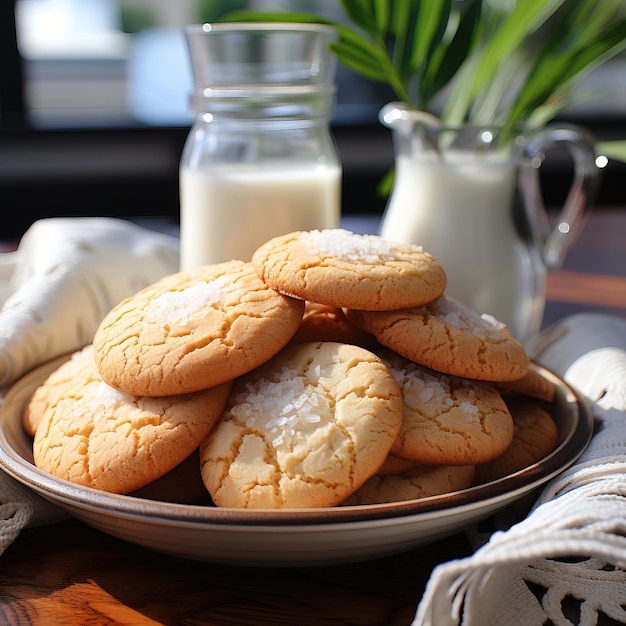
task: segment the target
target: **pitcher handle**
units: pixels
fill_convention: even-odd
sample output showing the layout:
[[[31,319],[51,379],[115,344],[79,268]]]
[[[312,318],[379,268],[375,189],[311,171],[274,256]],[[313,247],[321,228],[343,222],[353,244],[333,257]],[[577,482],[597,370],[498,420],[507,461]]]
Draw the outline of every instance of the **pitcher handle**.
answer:
[[[597,155],[594,141],[586,131],[574,125],[549,125],[529,138],[525,146],[520,175],[520,188],[523,204],[536,249],[540,252],[546,268],[550,271],[558,269],[562,264],[569,249],[578,238],[596,195],[600,180],[600,170],[596,164]],[[546,151],[560,144],[566,148],[573,162],[573,180],[564,203],[557,215],[555,223],[551,226],[541,192],[540,169],[546,157]]]

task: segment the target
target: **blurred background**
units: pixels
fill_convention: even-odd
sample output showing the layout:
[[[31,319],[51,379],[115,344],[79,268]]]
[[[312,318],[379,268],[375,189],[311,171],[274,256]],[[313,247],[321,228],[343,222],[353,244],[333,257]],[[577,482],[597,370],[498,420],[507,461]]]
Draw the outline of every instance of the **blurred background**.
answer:
[[[343,18],[339,3],[333,0],[1,0],[0,13],[0,206],[13,217],[9,224],[3,224],[0,239],[16,238],[37,218],[53,216],[103,215],[125,217],[158,217],[178,221],[178,162],[191,122],[188,104],[191,76],[182,30],[184,24],[214,21],[236,9],[309,11],[337,19]],[[339,65],[337,75],[338,91],[332,127],[344,168],[343,205],[344,213],[382,213],[386,200],[376,190],[377,184],[394,161],[390,133],[377,122],[379,108],[395,97],[385,86],[365,80]],[[626,57],[622,55],[590,75],[579,88],[589,94],[584,103],[569,107],[559,119],[586,125],[598,139],[626,139]],[[626,206],[626,165],[612,161],[604,172],[604,180],[597,203],[609,207]],[[570,179],[569,164],[556,158],[547,169],[552,184],[544,189],[546,205],[559,203]],[[593,97],[600,88],[603,95]]]

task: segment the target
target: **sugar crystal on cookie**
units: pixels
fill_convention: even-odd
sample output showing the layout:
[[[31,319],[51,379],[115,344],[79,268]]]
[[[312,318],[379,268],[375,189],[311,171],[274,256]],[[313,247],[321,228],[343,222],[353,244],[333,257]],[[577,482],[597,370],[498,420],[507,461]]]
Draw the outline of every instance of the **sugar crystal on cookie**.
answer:
[[[440,317],[445,323],[460,329],[471,329],[473,333],[479,337],[483,338],[494,332],[501,332],[505,327],[505,325],[489,314],[480,314],[474,310],[444,296],[442,296],[430,305],[437,310]]]
[[[88,406],[88,410],[94,414],[101,412],[108,414],[113,414],[118,408],[134,401],[134,396],[117,390],[102,381],[98,385],[96,394],[91,400]]]
[[[206,308],[222,301],[222,286],[227,283],[227,277],[221,276],[213,281],[199,281],[184,289],[162,293],[151,301],[146,310],[145,318],[147,322],[174,325],[185,325],[191,320],[201,316]]]
[[[328,229],[326,230],[316,230],[308,231],[303,238],[306,244],[314,248],[317,252],[327,255],[331,255],[337,258],[352,262],[361,262],[371,264],[382,263],[396,259],[389,242],[376,236],[368,235],[358,235],[343,229]]]
[[[282,368],[276,380],[260,379],[246,384],[243,390],[235,395],[230,409],[232,414],[242,420],[250,427],[257,425],[257,417],[269,415],[262,427],[272,436],[272,446],[277,447],[281,446],[288,448],[302,439],[311,429],[311,425],[321,423],[321,412],[329,409],[328,403],[315,384],[309,381],[305,384],[303,378],[292,368]],[[318,376],[321,370],[316,368]]]

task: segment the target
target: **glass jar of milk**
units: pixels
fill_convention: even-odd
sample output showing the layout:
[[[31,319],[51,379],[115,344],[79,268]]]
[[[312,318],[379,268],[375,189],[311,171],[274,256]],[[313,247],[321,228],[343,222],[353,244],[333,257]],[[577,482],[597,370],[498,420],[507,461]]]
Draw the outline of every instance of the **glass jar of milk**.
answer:
[[[339,225],[341,210],[341,165],[329,126],[335,97],[335,61],[328,45],[338,38],[335,29],[326,25],[275,23],[222,23],[187,26],[186,33],[195,87],[190,99],[194,120],[180,161],[180,266],[183,271],[200,265],[237,259],[248,261],[256,248],[272,237],[296,230],[334,228]]]

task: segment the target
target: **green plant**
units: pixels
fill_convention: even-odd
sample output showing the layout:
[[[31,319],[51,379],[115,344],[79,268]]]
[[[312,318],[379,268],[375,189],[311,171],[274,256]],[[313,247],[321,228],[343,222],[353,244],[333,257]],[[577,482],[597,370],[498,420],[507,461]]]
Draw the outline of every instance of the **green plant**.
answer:
[[[436,100],[445,92],[445,103],[436,113],[447,125],[464,123],[502,126],[504,135],[518,124],[541,125],[553,118],[572,102],[572,89],[588,73],[626,48],[626,7],[622,0],[340,0],[347,20],[339,22],[310,13],[292,12],[236,12],[225,18],[264,21],[317,22],[333,24],[339,31],[339,41],[332,46],[337,58],[351,70],[371,80],[387,83],[399,99],[413,108],[433,113]]]

